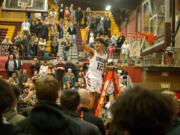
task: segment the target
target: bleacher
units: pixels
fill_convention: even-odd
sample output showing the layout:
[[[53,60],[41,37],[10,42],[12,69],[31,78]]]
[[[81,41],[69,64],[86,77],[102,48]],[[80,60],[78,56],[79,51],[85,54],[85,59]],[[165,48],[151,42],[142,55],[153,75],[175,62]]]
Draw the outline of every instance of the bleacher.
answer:
[[[13,39],[17,34],[19,30],[20,32],[21,30],[21,28],[22,20],[17,20],[19,21],[15,20],[13,20],[7,19],[9,20],[3,19],[1,19],[0,24],[1,33],[0,38],[0,43],[3,41],[6,36],[8,36],[12,41]]]
[[[6,36],[8,29],[4,28],[0,28],[0,45]]]

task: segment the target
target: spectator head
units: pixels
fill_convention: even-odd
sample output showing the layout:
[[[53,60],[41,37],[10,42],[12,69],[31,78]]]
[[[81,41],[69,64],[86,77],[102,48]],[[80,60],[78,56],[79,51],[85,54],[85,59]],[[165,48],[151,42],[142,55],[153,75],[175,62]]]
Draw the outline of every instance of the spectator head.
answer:
[[[15,96],[13,92],[12,88],[9,83],[2,79],[0,79],[0,119],[2,119],[2,115],[6,110],[8,108],[13,106],[13,103],[15,99]]]
[[[9,59],[12,60],[14,59],[14,56],[13,55],[9,55]]]
[[[81,11],[81,7],[78,7],[78,11]]]
[[[42,37],[38,40],[41,42],[43,42],[43,38]]]
[[[93,107],[93,98],[91,94],[86,90],[85,89],[81,89],[77,92],[79,92],[80,98],[80,106],[78,107],[83,108],[92,109]]]
[[[18,59],[20,58],[19,53],[18,52],[15,56],[17,60]]]
[[[57,55],[56,58],[57,61],[61,61],[61,57]]]
[[[16,73],[12,73],[12,78],[16,78],[16,76],[17,78]]]
[[[58,81],[52,76],[48,76],[45,78],[38,78],[35,82],[35,87],[37,99],[40,100],[50,101],[55,103],[58,97],[59,92],[60,88]]]
[[[68,73],[72,73],[72,69],[70,68],[68,68]]]
[[[22,73],[25,74],[27,74],[27,70],[25,69],[23,69]]]
[[[11,40],[10,39],[9,36],[6,36],[5,39],[7,41]]]
[[[77,111],[77,109],[80,103],[80,96],[78,92],[73,90],[67,90],[69,91],[65,91],[61,94],[60,101],[60,102],[62,106],[63,107],[68,110],[71,111],[75,111],[73,112]]]
[[[162,94],[158,91],[152,91],[137,87],[137,88],[132,89],[127,91],[125,94],[118,98],[115,102],[111,107],[112,116],[113,116],[112,122],[112,126],[118,131],[124,133],[122,134],[132,135],[130,134],[137,135],[164,135],[166,130],[168,129],[172,121],[174,112],[175,110],[175,106],[172,100],[171,100]]]
[[[35,57],[34,60],[36,62],[39,60]]]
[[[73,23],[71,23],[70,22],[69,27],[73,27]]]
[[[47,66],[48,62],[47,64],[47,60],[44,60],[42,64],[45,66]]]
[[[69,59],[68,57],[67,62],[71,63],[72,62],[70,57]]]
[[[74,6],[74,4],[71,4],[70,7],[73,8]]]

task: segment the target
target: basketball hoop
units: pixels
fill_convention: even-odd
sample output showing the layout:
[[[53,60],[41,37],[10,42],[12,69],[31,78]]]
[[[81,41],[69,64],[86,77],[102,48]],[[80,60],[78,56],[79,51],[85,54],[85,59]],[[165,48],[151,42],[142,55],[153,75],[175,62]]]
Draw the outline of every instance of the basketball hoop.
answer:
[[[130,32],[128,33],[123,33],[123,34],[126,38],[131,40],[136,39],[141,39],[139,40],[144,39],[151,45],[154,44],[155,40],[155,38],[154,34],[150,34],[139,32]]]

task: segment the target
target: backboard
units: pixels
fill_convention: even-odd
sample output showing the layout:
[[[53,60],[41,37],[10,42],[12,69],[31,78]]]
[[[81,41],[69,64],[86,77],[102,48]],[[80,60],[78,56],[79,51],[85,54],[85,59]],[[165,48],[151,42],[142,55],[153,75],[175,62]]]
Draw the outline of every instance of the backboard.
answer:
[[[154,34],[155,38],[155,40],[153,44],[150,44],[144,40],[142,48],[142,55],[146,55],[146,54],[154,52],[166,47],[167,46],[171,44],[171,26],[169,22],[169,16],[170,0],[145,0],[142,5],[142,31],[146,33],[149,33]]]
[[[4,0],[2,7],[3,10],[21,11],[25,11],[38,12],[47,12],[48,8],[48,0]]]

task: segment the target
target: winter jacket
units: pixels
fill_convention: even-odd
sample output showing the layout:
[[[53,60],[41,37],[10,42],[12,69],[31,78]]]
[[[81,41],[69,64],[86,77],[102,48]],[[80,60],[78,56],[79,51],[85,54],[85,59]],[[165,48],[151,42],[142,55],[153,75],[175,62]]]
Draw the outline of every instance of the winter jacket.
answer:
[[[29,117],[18,124],[18,128],[19,126],[23,131],[23,132],[34,135],[81,135],[79,130],[77,129],[80,129],[79,125],[77,124],[68,117],[63,114],[62,109],[57,105],[53,103],[46,101],[39,101],[34,108],[31,113]]]

